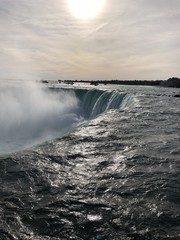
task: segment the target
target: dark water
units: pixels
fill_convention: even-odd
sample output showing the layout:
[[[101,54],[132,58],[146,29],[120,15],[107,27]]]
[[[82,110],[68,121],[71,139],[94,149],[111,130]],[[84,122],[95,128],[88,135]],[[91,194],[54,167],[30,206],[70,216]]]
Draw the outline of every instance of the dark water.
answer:
[[[78,105],[68,112],[68,118],[70,113],[76,114],[76,119],[80,119],[78,126],[62,137],[57,138],[28,150],[11,154],[1,155],[0,168],[0,239],[22,239],[45,240],[49,239],[100,240],[143,240],[161,239],[165,240],[180,239],[180,126],[179,122],[180,116],[180,100],[172,96],[178,91],[164,88],[138,87],[119,87],[119,90],[90,90],[79,88],[72,90],[66,90],[78,99]],[[51,89],[53,93],[63,91],[58,89]]]

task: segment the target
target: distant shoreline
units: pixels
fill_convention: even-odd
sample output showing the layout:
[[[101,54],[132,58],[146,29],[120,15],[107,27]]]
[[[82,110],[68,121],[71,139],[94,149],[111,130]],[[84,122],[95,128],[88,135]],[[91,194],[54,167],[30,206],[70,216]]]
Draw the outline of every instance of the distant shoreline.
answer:
[[[180,78],[174,77],[173,77],[166,80],[58,80],[59,83],[71,84],[71,85],[75,83],[85,83],[96,86],[101,84],[105,85],[109,84],[118,85],[128,85],[153,86],[171,87],[180,88]],[[44,83],[47,83],[49,81],[44,81]]]

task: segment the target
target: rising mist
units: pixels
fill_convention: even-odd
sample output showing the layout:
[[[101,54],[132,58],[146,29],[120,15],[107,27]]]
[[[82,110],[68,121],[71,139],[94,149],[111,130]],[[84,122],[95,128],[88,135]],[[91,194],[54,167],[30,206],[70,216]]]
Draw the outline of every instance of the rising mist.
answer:
[[[73,128],[80,121],[77,115],[78,107],[78,101],[74,93],[70,91],[66,92],[62,91],[58,92],[53,92],[49,89],[45,88],[39,84],[31,83],[28,82],[19,84],[12,82],[5,83],[1,81],[0,86],[0,103],[1,101],[0,110],[0,153],[10,152],[20,150],[53,138],[59,137],[66,132]]]

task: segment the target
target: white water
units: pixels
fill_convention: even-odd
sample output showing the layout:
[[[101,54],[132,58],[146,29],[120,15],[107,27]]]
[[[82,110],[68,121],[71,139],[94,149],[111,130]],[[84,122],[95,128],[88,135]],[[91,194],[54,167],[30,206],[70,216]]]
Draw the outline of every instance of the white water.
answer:
[[[0,142],[0,153],[12,152],[28,148],[32,146],[43,142],[49,140],[60,137],[71,130],[76,127],[79,122],[85,119],[91,119],[102,113],[111,109],[124,109],[134,104],[133,98],[131,99],[132,95],[127,95],[123,92],[115,91],[106,91],[95,89],[87,90],[89,89],[56,89],[44,88],[42,85],[33,83],[22,82],[18,84],[14,82],[4,83],[1,82],[0,87]]]
[[[180,169],[180,150],[179,143],[180,129],[179,125],[180,113],[180,99],[172,97],[180,90],[173,89],[133,86],[118,86],[120,91],[111,91],[107,90],[107,94],[97,89],[92,91],[74,88],[74,92],[80,100],[81,113],[90,118],[92,112],[99,114],[102,110],[114,107],[122,92],[127,93],[123,99],[119,110],[111,110],[81,125],[71,134],[67,137],[38,146],[32,150],[17,154],[11,154],[10,158],[1,157],[0,166],[0,182],[1,210],[0,227],[1,239],[97,239],[142,239],[146,240],[153,239],[174,240],[180,237],[179,222],[180,218],[179,197]],[[68,101],[67,95],[74,96],[69,88],[63,99]],[[55,94],[61,95],[62,89],[53,89]],[[69,107],[74,111],[79,109]]]
[[[78,100],[73,91],[65,92],[53,93],[34,83],[22,83],[18,85],[13,82],[4,84],[4,82],[0,84],[0,152],[2,153],[16,151],[50,139],[58,137],[76,125],[81,120],[77,117],[76,113],[78,109]]]

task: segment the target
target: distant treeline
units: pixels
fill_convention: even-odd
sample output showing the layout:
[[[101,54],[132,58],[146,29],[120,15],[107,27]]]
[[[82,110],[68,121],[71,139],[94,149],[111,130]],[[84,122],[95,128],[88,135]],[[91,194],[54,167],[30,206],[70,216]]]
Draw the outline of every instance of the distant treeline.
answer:
[[[173,77],[166,80],[58,80],[59,83],[73,84],[76,83],[87,83],[93,85],[97,85],[102,84],[106,85],[107,84],[126,85],[134,85],[151,86],[156,86],[173,87],[180,88],[180,78],[174,77]]]

